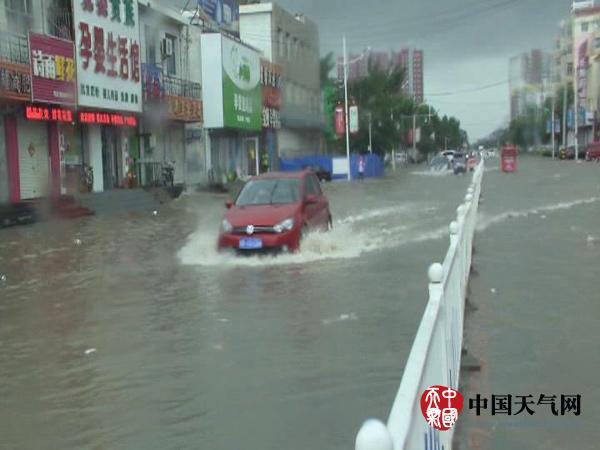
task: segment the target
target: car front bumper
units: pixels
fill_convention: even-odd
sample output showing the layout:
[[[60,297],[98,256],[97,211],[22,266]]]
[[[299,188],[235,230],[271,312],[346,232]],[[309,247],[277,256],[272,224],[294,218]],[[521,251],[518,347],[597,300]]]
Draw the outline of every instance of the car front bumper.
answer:
[[[245,254],[249,255],[260,254],[270,254],[277,253],[294,252],[299,249],[301,231],[295,229],[286,232],[278,233],[259,233],[251,235],[243,234],[225,233],[221,233],[219,237],[217,247],[219,251],[232,250],[239,254]],[[249,238],[260,239],[263,246],[259,249],[240,249],[240,240]]]

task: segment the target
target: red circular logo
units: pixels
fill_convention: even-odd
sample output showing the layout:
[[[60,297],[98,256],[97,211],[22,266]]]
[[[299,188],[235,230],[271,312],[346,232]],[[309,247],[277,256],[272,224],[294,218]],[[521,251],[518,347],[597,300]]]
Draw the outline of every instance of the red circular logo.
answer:
[[[431,427],[441,431],[446,431],[453,427],[458,419],[463,407],[463,396],[456,390],[445,386],[435,385],[426,389],[421,396],[420,403],[422,413],[426,421]]]

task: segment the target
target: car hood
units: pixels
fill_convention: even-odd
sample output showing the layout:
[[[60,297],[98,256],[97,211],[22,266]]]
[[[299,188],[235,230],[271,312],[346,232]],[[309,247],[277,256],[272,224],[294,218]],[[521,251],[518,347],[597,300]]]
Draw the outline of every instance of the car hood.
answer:
[[[234,227],[240,227],[248,225],[263,226],[272,226],[284,220],[295,216],[299,210],[300,206],[298,203],[293,204],[269,205],[235,206],[227,211],[224,218]]]

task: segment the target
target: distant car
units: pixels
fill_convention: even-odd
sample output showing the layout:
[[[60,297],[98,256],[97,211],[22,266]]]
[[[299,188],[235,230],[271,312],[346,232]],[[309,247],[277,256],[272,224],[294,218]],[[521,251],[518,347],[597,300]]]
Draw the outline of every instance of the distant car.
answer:
[[[310,166],[306,166],[305,169],[311,171],[316,174],[317,178],[318,176],[319,181],[330,181],[332,180],[332,176],[331,172],[318,165],[312,165]]]
[[[466,173],[467,169],[467,162],[466,155],[463,153],[457,152],[453,154],[452,165],[454,174]]]
[[[563,160],[574,159],[575,155],[575,147],[573,146],[567,146],[569,147],[564,147],[560,149],[559,154],[559,159]]]
[[[446,171],[450,169],[450,163],[446,156],[440,154],[434,157],[433,157],[429,164],[430,171],[435,172],[441,172]]]
[[[292,252],[299,250],[302,238],[308,231],[316,229],[329,230],[332,226],[332,219],[328,201],[322,191],[316,175],[310,171],[280,173],[271,172],[251,178],[242,189],[234,202],[228,201],[226,205],[228,209],[223,218],[217,244],[219,251],[232,250],[240,254]]]
[[[588,145],[586,149],[585,158],[586,161],[600,161],[600,142],[593,142],[589,144]]]
[[[442,150],[442,155],[446,157],[451,163],[453,159],[456,152],[455,150],[444,150],[443,152]]]

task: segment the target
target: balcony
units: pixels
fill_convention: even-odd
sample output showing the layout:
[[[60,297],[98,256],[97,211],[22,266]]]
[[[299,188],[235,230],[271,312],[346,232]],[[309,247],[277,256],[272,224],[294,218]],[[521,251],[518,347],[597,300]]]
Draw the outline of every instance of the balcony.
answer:
[[[202,103],[201,105],[202,93],[201,84],[196,82],[179,78],[169,75],[163,73],[162,69],[156,66],[148,64],[142,64],[142,86],[145,109],[149,112],[151,111],[155,113],[154,115],[172,120],[187,122],[202,122]]]
[[[27,65],[29,68],[29,49],[27,36],[17,34],[4,31],[0,31],[0,61],[15,64]]]
[[[167,96],[181,97],[189,99],[198,100],[202,100],[202,93],[201,84],[199,83],[174,77],[170,75],[163,75],[164,89],[164,94]]]
[[[48,25],[48,33],[53,36],[67,40],[74,41],[72,22],[72,15],[69,8],[59,8],[53,9],[49,8],[47,21]]]

